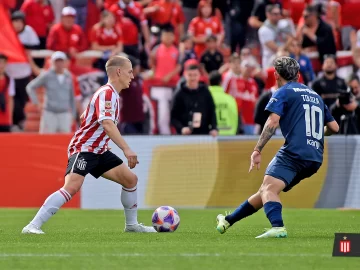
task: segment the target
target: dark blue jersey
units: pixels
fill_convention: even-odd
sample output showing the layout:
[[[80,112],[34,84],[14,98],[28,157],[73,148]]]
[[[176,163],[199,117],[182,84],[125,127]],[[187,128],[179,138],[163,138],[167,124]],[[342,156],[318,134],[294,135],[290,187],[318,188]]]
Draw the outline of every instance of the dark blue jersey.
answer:
[[[279,154],[290,156],[296,159],[313,161],[322,163],[323,159],[324,143],[324,125],[329,122],[334,121],[334,119],[331,115],[328,108],[324,103],[321,97],[314,91],[305,85],[295,82],[290,82],[280,88],[274,93],[265,110],[275,113],[280,116],[280,127],[286,143],[280,149]]]

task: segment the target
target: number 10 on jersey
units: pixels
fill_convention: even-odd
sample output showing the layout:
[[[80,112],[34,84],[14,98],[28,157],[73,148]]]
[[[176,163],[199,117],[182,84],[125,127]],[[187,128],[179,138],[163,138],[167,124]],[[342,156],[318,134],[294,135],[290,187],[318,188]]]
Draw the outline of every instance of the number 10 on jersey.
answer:
[[[315,105],[310,106],[309,104],[303,104],[303,108],[305,109],[305,115],[306,135],[308,137],[313,137],[314,139],[321,140],[323,137],[323,125],[324,127],[323,120],[323,114],[322,109]],[[318,131],[316,130],[318,127]]]

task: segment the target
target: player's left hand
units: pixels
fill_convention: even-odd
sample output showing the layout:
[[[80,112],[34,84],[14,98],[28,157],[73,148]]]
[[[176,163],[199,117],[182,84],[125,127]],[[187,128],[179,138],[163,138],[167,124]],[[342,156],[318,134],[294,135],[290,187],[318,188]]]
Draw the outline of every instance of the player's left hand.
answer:
[[[261,154],[257,151],[253,151],[252,155],[251,156],[251,164],[249,170],[250,173],[256,165],[257,170],[261,169],[260,168],[261,158]]]
[[[137,154],[134,152],[129,148],[129,149],[124,150],[124,154],[128,161],[128,165],[130,169],[133,169],[138,163],[139,165],[139,161],[137,159]]]

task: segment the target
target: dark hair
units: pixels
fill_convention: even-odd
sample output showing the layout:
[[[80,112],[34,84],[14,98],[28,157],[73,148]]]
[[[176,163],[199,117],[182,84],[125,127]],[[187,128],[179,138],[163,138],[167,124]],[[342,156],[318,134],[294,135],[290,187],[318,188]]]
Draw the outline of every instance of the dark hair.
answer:
[[[216,42],[217,41],[217,37],[215,35],[211,35],[207,37],[206,42],[215,41]]]
[[[308,5],[305,9],[305,11],[311,14],[313,14],[317,16],[319,16],[319,7],[316,5]]]
[[[3,60],[8,61],[8,58],[5,54],[1,53],[0,54],[0,60]]]
[[[14,11],[16,12],[12,13],[11,18],[12,21],[17,20],[23,20],[21,21],[25,22],[25,13],[24,13],[21,11]]]
[[[300,67],[298,63],[295,59],[285,56],[281,56],[283,57],[279,57],[274,60],[274,66],[276,71],[284,80],[289,81],[297,81]]]
[[[174,26],[173,28],[172,24],[168,23],[168,24],[163,25],[161,31],[163,33],[174,33]]]
[[[266,5],[266,13],[271,13],[275,8],[279,8],[280,10],[280,6],[277,4],[269,4],[271,5]]]
[[[211,86],[216,85],[214,86],[219,85],[220,85],[222,81],[222,79],[221,75],[218,71],[214,70],[215,71],[210,72],[209,77],[209,81]]]

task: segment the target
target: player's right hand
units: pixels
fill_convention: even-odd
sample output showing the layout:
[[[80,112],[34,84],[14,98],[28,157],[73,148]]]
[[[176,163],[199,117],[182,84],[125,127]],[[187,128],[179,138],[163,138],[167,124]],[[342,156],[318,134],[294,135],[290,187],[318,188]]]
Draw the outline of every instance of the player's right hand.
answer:
[[[138,163],[139,165],[139,161],[137,159],[137,154],[134,152],[129,148],[129,149],[124,150],[124,154],[128,161],[128,165],[130,169],[133,169]]]
[[[250,173],[256,165],[257,170],[261,169],[260,168],[261,158],[261,154],[257,151],[253,151],[252,155],[251,156],[251,164],[249,170]]]

